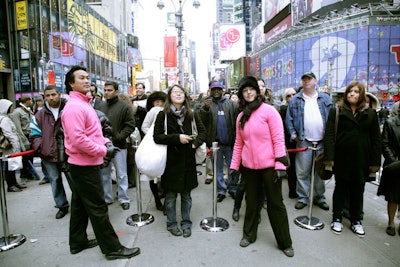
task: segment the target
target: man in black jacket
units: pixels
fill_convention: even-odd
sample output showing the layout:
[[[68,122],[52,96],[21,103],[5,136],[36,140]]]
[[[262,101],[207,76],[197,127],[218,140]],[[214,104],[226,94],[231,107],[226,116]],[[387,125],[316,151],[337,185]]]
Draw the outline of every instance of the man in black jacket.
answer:
[[[217,155],[218,174],[217,181],[217,189],[218,193],[217,197],[217,201],[220,202],[225,198],[226,190],[233,198],[236,190],[236,184],[234,180],[231,176],[229,167],[231,163],[234,141],[235,143],[236,119],[238,112],[237,103],[229,99],[222,95],[223,89],[224,88],[222,84],[218,82],[212,82],[210,85],[210,97],[204,100],[204,104],[199,112],[202,120],[207,130],[207,146],[212,147],[212,142],[218,142],[219,149]],[[224,160],[228,168],[228,187],[225,182],[223,170]]]
[[[135,129],[135,122],[132,108],[128,103],[121,101],[118,97],[119,92],[117,83],[113,82],[106,82],[104,88],[104,97],[107,102],[98,109],[105,113],[111,124],[113,134],[112,139],[113,145],[119,148],[120,150],[111,161],[114,165],[117,177],[118,193],[118,199],[121,204],[123,210],[126,210],[130,208],[130,199],[128,195],[127,157],[127,145],[126,140]],[[101,169],[101,174],[105,196],[105,200],[108,204],[112,203],[114,198],[113,195],[111,175],[111,165],[110,165]]]

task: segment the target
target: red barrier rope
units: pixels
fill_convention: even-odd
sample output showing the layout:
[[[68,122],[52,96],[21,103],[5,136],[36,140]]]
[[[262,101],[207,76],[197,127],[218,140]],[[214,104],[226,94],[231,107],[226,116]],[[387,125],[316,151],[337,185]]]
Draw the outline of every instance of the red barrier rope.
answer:
[[[36,151],[34,150],[26,150],[28,151],[18,152],[3,156],[6,158],[11,158],[21,156],[30,155],[28,154],[32,154]]]
[[[305,147],[304,148],[300,148],[290,149],[286,150],[289,152],[287,153],[292,153],[303,152],[307,150],[309,148]]]

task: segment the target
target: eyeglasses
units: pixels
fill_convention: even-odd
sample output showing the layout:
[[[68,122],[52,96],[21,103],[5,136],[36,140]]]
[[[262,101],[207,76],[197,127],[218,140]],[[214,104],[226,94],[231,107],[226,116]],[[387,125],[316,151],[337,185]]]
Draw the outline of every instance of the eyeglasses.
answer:
[[[178,95],[179,94],[183,94],[185,93],[181,90],[172,90],[171,93],[172,94]]]
[[[295,95],[296,94],[290,94],[286,95],[286,97],[291,97]]]

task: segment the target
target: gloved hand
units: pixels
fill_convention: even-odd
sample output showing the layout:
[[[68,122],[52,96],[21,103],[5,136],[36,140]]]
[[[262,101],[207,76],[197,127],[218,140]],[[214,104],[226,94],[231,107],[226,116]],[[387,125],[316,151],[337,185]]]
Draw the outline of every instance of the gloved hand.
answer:
[[[114,158],[117,152],[121,151],[120,150],[119,148],[114,146],[111,142],[107,142],[109,143],[106,143],[107,151],[106,157],[104,158],[109,158],[110,160]]]
[[[283,177],[287,177],[287,174],[285,170],[275,170],[274,175],[274,183],[275,183],[280,179],[285,178]]]
[[[290,160],[288,156],[282,156],[284,157],[275,158],[275,161],[278,161],[282,163],[287,167],[290,165]]]
[[[230,173],[231,177],[238,177],[240,174],[240,172],[236,170],[234,170],[232,169]]]

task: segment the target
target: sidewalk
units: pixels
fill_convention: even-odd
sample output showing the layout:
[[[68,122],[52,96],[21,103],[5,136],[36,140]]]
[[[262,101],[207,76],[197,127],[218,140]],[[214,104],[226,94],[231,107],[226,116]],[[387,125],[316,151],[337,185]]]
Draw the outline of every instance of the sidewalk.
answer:
[[[68,231],[70,214],[59,220],[55,219],[56,211],[49,184],[38,185],[38,181],[28,181],[28,188],[19,193],[6,193],[10,233],[24,234],[28,240],[19,247],[0,253],[0,266],[6,267],[35,266],[94,266],[98,267],[107,266],[119,267],[126,266],[280,266],[372,266],[391,267],[400,266],[400,236],[389,237],[385,232],[387,223],[386,206],[384,199],[376,196],[377,185],[367,183],[364,201],[364,219],[363,223],[366,234],[366,238],[360,238],[351,232],[348,220],[344,220],[344,228],[341,235],[334,235],[330,229],[331,212],[314,207],[313,216],[322,220],[325,224],[324,229],[312,231],[301,228],[293,223],[296,217],[308,214],[308,206],[302,210],[294,210],[295,201],[288,198],[287,180],[283,180],[283,194],[289,218],[289,223],[295,254],[293,258],[286,257],[277,247],[266,212],[263,210],[261,223],[259,227],[257,241],[246,248],[240,247],[245,206],[244,201],[241,209],[239,222],[234,222],[231,218],[234,200],[228,196],[222,203],[218,203],[218,216],[229,221],[229,228],[223,232],[207,232],[200,227],[201,220],[212,215],[212,184],[204,185],[204,167],[198,167],[203,174],[199,179],[199,187],[192,191],[193,204],[191,217],[193,222],[192,234],[190,238],[174,237],[166,229],[166,217],[156,209],[147,181],[141,183],[142,188],[143,212],[152,214],[156,219],[153,223],[139,228],[126,225],[127,216],[137,213],[136,188],[129,189],[131,200],[131,209],[124,212],[117,202],[109,206],[110,219],[123,245],[130,246],[137,246],[141,248],[141,254],[129,260],[121,260],[107,261],[98,247],[73,255],[69,254]],[[334,179],[326,182],[326,196],[331,207]],[[88,229],[89,239],[94,237],[91,225]],[[70,191],[65,179],[64,184],[70,200]],[[396,226],[400,222],[396,218]]]

